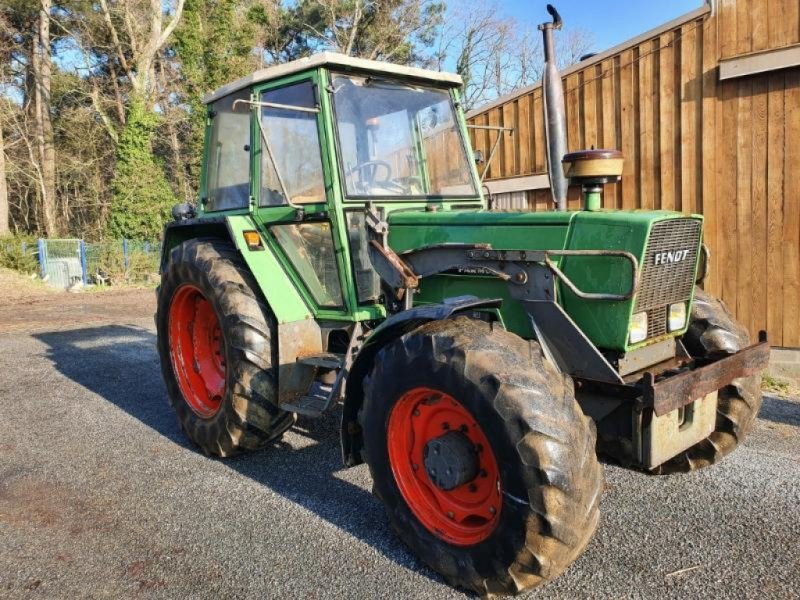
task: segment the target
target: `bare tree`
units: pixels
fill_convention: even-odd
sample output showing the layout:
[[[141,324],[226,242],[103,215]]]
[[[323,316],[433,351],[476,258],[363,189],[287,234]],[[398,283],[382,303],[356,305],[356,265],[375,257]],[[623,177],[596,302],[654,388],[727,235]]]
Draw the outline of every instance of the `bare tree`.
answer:
[[[34,95],[33,109],[34,113],[34,124],[41,185],[41,213],[45,233],[53,238],[59,234],[59,222],[57,218],[56,194],[55,154],[51,108],[51,77],[52,65],[50,31],[50,14],[52,7],[52,0],[40,0],[37,35],[32,37],[31,61],[31,73],[33,81]]]
[[[532,25],[528,26],[504,15],[501,7],[498,3],[478,4],[462,0],[449,6],[444,25],[439,29],[434,65],[441,70],[456,70],[464,80],[463,102],[468,110],[537,81],[541,78],[544,66],[540,32]],[[583,29],[565,30],[558,38],[557,52],[562,67],[572,64],[593,45],[593,37]]]
[[[110,0],[99,0],[100,8],[118,60],[131,86],[133,95],[144,100],[150,100],[156,83],[155,68],[157,57],[180,20],[185,0],[176,0],[168,22],[164,25],[165,13],[162,0]]]
[[[352,56],[407,64],[421,62],[423,58],[421,50],[432,44],[444,10],[443,3],[432,0],[300,0],[294,8],[289,11],[288,20],[300,25],[295,32],[304,39],[305,51],[331,50]]]
[[[8,196],[6,167],[5,146],[3,133],[4,119],[2,113],[0,113],[0,236],[4,236],[10,234],[9,221],[9,213]]]

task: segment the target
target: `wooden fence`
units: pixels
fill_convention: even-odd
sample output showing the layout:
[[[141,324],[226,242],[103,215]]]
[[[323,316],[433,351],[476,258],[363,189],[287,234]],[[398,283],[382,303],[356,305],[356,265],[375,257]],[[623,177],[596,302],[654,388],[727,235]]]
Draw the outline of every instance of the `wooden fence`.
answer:
[[[788,53],[800,49],[800,2],[796,0],[731,0],[704,7],[564,71],[569,151],[593,147],[621,148],[626,160],[621,183],[606,186],[603,206],[621,208],[658,208],[703,213],[706,219],[705,238],[713,256],[706,288],[721,296],[752,333],[765,328],[775,346],[800,347],[800,320],[796,312],[800,302],[800,67],[768,68],[762,73],[721,79],[719,65],[740,59],[764,62],[759,52],[785,48],[781,60],[795,60]],[[487,176],[490,187],[522,195],[529,210],[542,210],[551,208],[547,186],[541,86],[537,84],[468,114],[470,123],[514,127],[514,136],[505,136]],[[472,129],[473,145],[487,154],[497,133]],[[570,206],[578,207],[578,190],[570,189]]]

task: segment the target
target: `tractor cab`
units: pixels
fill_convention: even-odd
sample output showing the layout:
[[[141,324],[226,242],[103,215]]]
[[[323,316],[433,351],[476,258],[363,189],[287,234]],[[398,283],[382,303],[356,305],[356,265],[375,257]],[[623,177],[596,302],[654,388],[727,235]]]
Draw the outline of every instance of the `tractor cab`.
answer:
[[[247,209],[291,209],[314,214],[344,203],[385,202],[482,201],[467,139],[463,115],[457,108],[460,76],[368,61],[325,52],[313,57],[266,69],[224,87],[207,97],[208,125],[201,208],[203,213]]]

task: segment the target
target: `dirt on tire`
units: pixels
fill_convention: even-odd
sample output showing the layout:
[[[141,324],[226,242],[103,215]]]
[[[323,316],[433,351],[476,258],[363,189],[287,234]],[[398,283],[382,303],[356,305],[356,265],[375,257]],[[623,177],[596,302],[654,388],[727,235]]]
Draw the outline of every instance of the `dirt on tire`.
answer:
[[[189,438],[206,453],[224,457],[264,447],[285,432],[295,421],[295,414],[278,409],[275,368],[277,352],[274,343],[274,320],[268,307],[258,292],[258,286],[236,250],[230,243],[215,239],[194,239],[176,246],[172,251],[159,288],[157,319],[158,345],[162,374],[167,388],[169,401],[175,411],[180,425]],[[190,285],[202,293],[211,305],[220,324],[226,367],[224,391],[219,410],[207,417],[198,415],[185,400],[172,363],[169,330],[170,306],[176,291],[185,285]]]
[[[482,594],[516,594],[557,577],[577,558],[593,535],[598,522],[603,475],[595,453],[595,428],[575,401],[572,381],[545,360],[536,342],[529,342],[492,324],[461,317],[424,325],[383,348],[376,358],[374,368],[365,381],[365,401],[359,418],[364,434],[364,456],[373,478],[375,495],[383,501],[392,529],[419,557],[452,584]],[[387,450],[387,419],[399,397],[415,387],[433,388],[458,399],[473,416],[487,436],[500,468],[502,500],[498,523],[487,539],[471,546],[453,546],[424,526],[415,516],[395,482]]]

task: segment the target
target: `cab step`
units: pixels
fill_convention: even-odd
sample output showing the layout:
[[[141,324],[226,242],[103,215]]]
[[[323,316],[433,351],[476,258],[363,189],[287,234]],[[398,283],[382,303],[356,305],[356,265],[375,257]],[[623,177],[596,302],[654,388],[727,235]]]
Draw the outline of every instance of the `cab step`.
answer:
[[[327,410],[330,404],[331,394],[333,390],[333,386],[329,384],[325,384],[318,381],[314,381],[309,389],[308,395],[300,397],[294,402],[282,404],[281,409],[312,417],[317,417]]]
[[[302,364],[324,369],[331,370],[339,369],[342,365],[345,357],[344,354],[330,353],[326,352],[297,358],[297,362]]]

